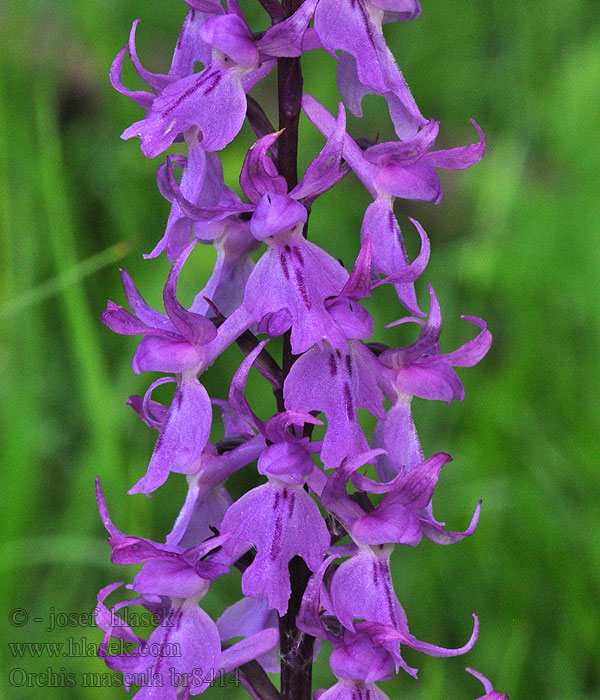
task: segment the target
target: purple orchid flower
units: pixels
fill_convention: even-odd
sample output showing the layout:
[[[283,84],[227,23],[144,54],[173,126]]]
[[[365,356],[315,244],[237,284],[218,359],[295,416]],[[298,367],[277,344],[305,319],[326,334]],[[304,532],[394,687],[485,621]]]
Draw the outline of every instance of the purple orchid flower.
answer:
[[[270,335],[279,335],[291,327],[292,351],[296,354],[324,341],[335,347],[345,346],[345,337],[331,319],[325,307],[325,299],[339,294],[349,276],[339,262],[302,236],[302,228],[308,217],[307,205],[338,181],[346,173],[341,167],[342,144],[345,132],[345,114],[341,103],[334,129],[323,149],[309,166],[300,182],[288,194],[285,181],[278,173],[267,153],[280,133],[270,134],[260,139],[248,152],[240,176],[241,186],[251,205],[236,204],[236,210],[226,206],[212,207],[195,206],[186,199],[171,175],[169,182],[184,213],[191,219],[209,221],[250,210],[254,211],[250,223],[250,230],[255,239],[267,243],[267,250],[250,273],[246,283],[243,306],[259,325],[259,330],[267,330]]]
[[[363,151],[347,134],[344,140],[343,156],[375,200],[367,208],[363,221],[361,236],[371,235],[373,242],[373,265],[377,271],[390,276],[408,266],[406,253],[398,224],[393,212],[394,197],[439,202],[443,191],[435,168],[465,169],[482,159],[485,151],[485,141],[479,126],[474,123],[480,135],[480,142],[469,146],[442,151],[429,152],[437,135],[439,122],[430,121],[411,141],[376,144]],[[319,102],[309,95],[303,95],[303,108],[311,122],[327,137],[332,132],[335,123],[332,116]],[[396,286],[401,302],[414,313],[421,315],[411,286]]]
[[[290,592],[288,563],[296,554],[304,559],[311,570],[316,570],[321,563],[330,543],[329,533],[316,504],[304,489],[304,484],[315,469],[311,456],[315,448],[306,437],[296,437],[289,429],[307,423],[317,424],[321,422],[308,414],[289,412],[277,414],[265,424],[253,414],[243,394],[248,372],[267,341],[263,341],[246,357],[232,380],[228,402],[249,422],[255,425],[270,443],[258,458],[258,472],[269,478],[267,483],[248,492],[229,508],[222,521],[221,532],[230,536],[224,546],[224,552],[229,559],[236,560],[254,545],[258,551],[254,560],[242,575],[242,591],[248,598],[267,599],[269,607],[277,610],[281,616],[286,611]]]
[[[401,668],[411,675],[416,676],[416,670],[408,666],[400,654],[399,645],[403,644],[428,655],[444,657],[464,654],[471,649],[477,639],[478,629],[478,618],[474,615],[474,629],[468,642],[460,648],[449,649],[417,640],[409,631],[406,615],[394,592],[389,567],[389,559],[394,546],[388,545],[380,545],[373,547],[364,547],[355,555],[346,560],[336,571],[332,577],[330,590],[333,612],[345,628],[352,630],[358,629],[370,635],[375,644],[382,644],[394,657],[397,669]],[[356,619],[365,621],[362,625],[353,623]]]
[[[301,556],[312,571],[316,570],[321,563],[330,543],[329,533],[316,504],[304,489],[304,483],[315,467],[304,440],[294,441],[286,431],[279,434],[279,440],[265,449],[258,461],[258,472],[268,477],[267,483],[248,492],[232,505],[223,518],[222,533],[230,535],[223,549],[232,559],[237,559],[254,545],[257,550],[255,559],[242,576],[242,592],[247,596],[260,599],[267,598],[270,608],[276,609],[281,616],[286,612],[291,589],[288,568],[289,561],[295,556]],[[311,416],[298,417],[291,415],[288,420],[299,425],[311,420]],[[270,435],[275,437],[271,428]]]
[[[197,462],[208,440],[212,416],[210,400],[206,391],[196,378],[214,359],[219,353],[220,340],[230,343],[228,332],[219,339],[214,324],[202,315],[187,310],[179,304],[176,295],[177,280],[182,266],[192,247],[191,245],[171,268],[163,293],[166,316],[149,307],[138,292],[130,277],[123,270],[122,277],[127,299],[135,315],[109,301],[101,321],[115,332],[127,335],[139,334],[144,336],[134,355],[133,366],[135,372],[148,371],[175,372],[177,377],[164,377],[152,383],[143,400],[145,416],[152,416],[150,401],[152,390],[162,384],[175,381],[177,386],[169,412],[160,424],[160,434],[146,475],[129,491],[149,493],[165,482],[170,470],[193,474],[198,468]],[[241,325],[233,330],[234,338],[251,324],[251,319],[241,318]],[[218,348],[213,355],[209,347]]]
[[[329,661],[333,674],[338,678],[338,682],[328,690],[315,693],[315,698],[322,700],[389,700],[387,696],[374,682],[389,680],[394,677],[394,660],[390,653],[382,647],[375,647],[369,637],[363,633],[356,634],[345,632],[344,637],[344,642],[333,649]]]
[[[227,663],[231,670],[240,664],[268,653],[277,644],[278,631],[264,625],[259,629],[248,633],[241,647],[233,647],[221,653],[221,638],[216,624],[197,604],[204,597],[212,581],[229,571],[229,565],[205,557],[213,550],[222,546],[228,535],[216,537],[188,549],[180,544],[160,544],[147,539],[125,535],[116,528],[109,517],[98,478],[96,485],[98,505],[102,521],[110,535],[108,542],[111,546],[113,563],[124,565],[145,563],[130,586],[142,597],[116,605],[110,615],[104,605],[104,600],[120,583],[104,588],[98,595],[97,623],[106,633],[99,652],[109,667],[124,673],[126,683],[145,675],[156,682],[147,685],[161,687],[162,696],[146,695],[148,688],[143,688],[136,697],[147,700],[151,697],[172,698],[175,687],[187,686],[191,695],[201,693],[224,667]],[[114,613],[123,606],[142,604],[154,613],[159,612],[160,623],[146,642],[133,633]],[[140,644],[134,652],[107,657],[108,644],[111,636]],[[204,669],[202,678],[193,674],[193,669]],[[172,658],[178,658],[169,667]]]
[[[431,500],[442,467],[451,460],[450,455],[439,453],[407,472],[403,470],[392,480],[386,483],[376,482],[356,472],[361,466],[384,452],[380,449],[375,449],[346,461],[329,477],[320,495],[321,501],[344,525],[356,545],[379,545],[394,543],[415,546],[420,542],[423,534],[437,543],[448,544],[460,541],[474,532],[479,518],[480,502],[477,506],[468,529],[459,533],[445,531],[440,523],[435,520],[431,512]],[[357,489],[365,493],[383,494],[383,499],[377,507],[367,512],[356,502],[350,499],[346,492],[346,484],[349,479]]]
[[[424,461],[417,433],[411,415],[410,407],[413,396],[428,399],[443,400],[449,403],[453,399],[461,401],[464,397],[464,388],[452,366],[473,366],[483,358],[491,346],[492,337],[484,321],[480,317],[462,316],[482,330],[476,337],[451,353],[441,354],[439,341],[442,322],[440,308],[432,286],[430,284],[430,312],[426,324],[420,319],[409,317],[393,323],[414,322],[424,326],[419,339],[412,345],[405,348],[386,350],[379,358],[380,364],[387,368],[380,377],[385,393],[394,404],[374,431],[374,445],[384,447],[388,454],[378,458],[378,471],[380,478],[388,481],[403,469],[409,471]]]
[[[219,151],[235,138],[242,126],[246,112],[246,93],[270,71],[278,57],[300,55],[302,51],[302,38],[314,11],[317,0],[306,0],[294,15],[267,30],[262,38],[255,41],[240,12],[223,13],[219,5],[211,6],[214,10],[193,15],[194,28],[201,38],[193,51],[186,42],[186,60],[174,61],[177,70],[186,62],[185,68],[189,69],[189,64],[204,57],[205,68],[198,74],[176,75],[174,68],[169,75],[154,74],[142,68],[135,50],[135,23],[127,47],[119,53],[111,69],[112,86],[148,110],[146,117],[127,128],[121,136],[125,139],[140,135],[142,151],[151,159],[168,148],[179,135],[194,127],[198,129],[202,148],[206,151]],[[120,78],[121,68],[125,52],[129,53],[140,75],[157,93],[133,93],[122,86]],[[211,49],[210,60],[206,55],[207,46]]]
[[[333,55],[340,49],[342,53],[338,65],[337,81],[340,94],[355,116],[362,117],[361,102],[365,94],[374,93],[382,96],[387,100],[390,114],[399,138],[411,138],[425,121],[419,110],[384,38],[382,27],[383,21],[395,21],[412,19],[420,14],[420,4],[415,0],[320,0],[315,13],[315,29],[324,48]]]
[[[143,686],[133,698],[137,700],[172,700],[202,693],[219,674],[231,671],[243,664],[269,652],[279,642],[277,629],[267,628],[222,651],[217,624],[197,605],[197,599],[164,599],[156,596],[135,598],[117,603],[110,612],[103,603],[107,596],[122,584],[118,582],[105,587],[99,592],[96,613],[96,623],[105,633],[103,641],[99,648],[98,654],[110,668],[123,673],[124,683],[128,691],[131,684]],[[160,623],[146,640],[137,636],[115,612],[131,605],[143,605]],[[121,654],[109,655],[111,637],[140,645],[134,651]]]

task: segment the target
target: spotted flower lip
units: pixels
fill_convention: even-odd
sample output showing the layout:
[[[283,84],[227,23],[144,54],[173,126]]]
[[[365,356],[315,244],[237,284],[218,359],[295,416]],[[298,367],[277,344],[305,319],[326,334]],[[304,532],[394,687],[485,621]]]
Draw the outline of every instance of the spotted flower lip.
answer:
[[[202,148],[206,151],[221,151],[240,132],[246,113],[246,93],[274,66],[276,58],[283,56],[299,56],[302,52],[302,40],[318,0],[305,0],[298,10],[290,17],[267,30],[262,38],[256,42],[242,16],[235,12],[225,12],[216,4],[208,3],[192,9],[181,36],[179,53],[175,55],[169,75],[156,74],[144,69],[137,57],[135,46],[135,32],[137,21],[133,26],[128,45],[117,55],[110,72],[112,85],[119,91],[132,99],[147,111],[145,118],[134,123],[121,134],[122,139],[140,136],[142,152],[151,159],[166,150],[180,135],[193,127],[198,128]],[[137,73],[155,90],[155,94],[144,91],[130,91],[122,84],[120,76],[125,53],[130,55]],[[201,60],[206,67],[198,73],[191,73],[195,60]]]
[[[322,350],[317,347],[311,348],[295,362],[285,382],[284,389],[285,404],[287,409],[309,412],[315,410],[322,410],[327,418],[327,426],[320,458],[327,468],[338,466],[345,457],[366,451],[368,447],[357,413],[359,408],[364,408],[376,417],[383,418],[382,393],[377,382],[377,359],[360,341],[349,340],[345,351],[324,346]]]
[[[301,556],[311,570],[317,570],[330,544],[329,533],[317,506],[301,485],[296,487],[271,478],[268,483],[249,491],[230,507],[222,521],[222,533],[231,535],[224,546],[225,553],[235,561],[254,544],[257,550],[255,559],[242,576],[242,590],[245,595],[261,599],[266,597],[270,606],[282,615],[286,612],[291,591],[288,568],[289,561],[295,556]]]

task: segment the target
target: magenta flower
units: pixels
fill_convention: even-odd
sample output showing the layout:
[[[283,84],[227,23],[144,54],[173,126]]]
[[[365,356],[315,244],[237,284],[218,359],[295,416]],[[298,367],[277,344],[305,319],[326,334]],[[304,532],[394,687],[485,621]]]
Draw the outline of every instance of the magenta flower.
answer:
[[[115,564],[141,566],[127,587],[137,595],[108,608],[104,602],[122,583],[108,585],[99,592],[96,620],[105,634],[99,651],[109,668],[122,672],[126,687],[138,685],[137,700],[186,700],[205,691],[217,675],[232,672],[254,700],[310,698],[311,663],[325,651],[336,680],[329,689],[315,690],[314,700],[390,700],[378,685],[403,671],[417,676],[401,655],[403,645],[438,658],[466,653],[478,637],[478,618],[467,644],[451,649],[417,640],[395,591],[389,562],[395,545],[419,546],[423,536],[439,544],[452,544],[474,533],[480,513],[480,503],[463,533],[449,531],[433,517],[432,504],[441,470],[451,459],[442,451],[425,458],[411,411],[411,399],[462,400],[465,391],[455,368],[475,365],[490,348],[491,336],[481,318],[464,317],[479,328],[477,336],[449,354],[441,352],[441,310],[431,284],[429,316],[420,310],[415,283],[429,262],[430,242],[422,226],[411,218],[422,243],[419,254],[410,262],[393,208],[395,198],[439,202],[443,192],[437,169],[464,169],[482,159],[486,143],[478,124],[479,141],[468,146],[434,151],[440,123],[423,117],[383,36],[383,24],[416,18],[421,10],[418,0],[259,0],[270,26],[249,26],[240,0],[185,0],[188,10],[167,73],[153,73],[141,65],[135,43],[137,20],[109,72],[113,86],[143,109],[143,117],[123,131],[124,140],[139,135],[143,154],[152,159],[179,142],[184,154],[167,153],[155,176],[159,192],[171,204],[166,228],[147,258],[165,253],[171,267],[163,289],[164,314],[148,306],[125,271],[121,274],[130,311],[109,301],[101,321],[118,334],[142,336],[132,362],[135,373],[159,372],[143,396],[130,396],[128,403],[158,438],[145,474],[128,492],[151,494],[173,473],[185,474],[187,493],[165,542],[120,532],[110,519],[98,481],[96,498]],[[337,84],[344,103],[358,117],[365,94],[385,99],[399,141],[377,143],[349,137],[343,103],[335,117],[303,89],[302,52],[323,49],[337,57]],[[334,230],[335,236],[354,235],[355,263],[348,267],[310,237],[309,216],[351,169],[371,197],[358,231]],[[382,285],[391,285],[410,316],[394,323],[415,322],[422,328],[417,341],[407,347],[388,347],[374,336]],[[210,245],[215,253],[214,268],[197,283],[192,304],[185,308],[177,298],[177,280],[192,251]],[[302,110],[327,141],[298,180],[298,137]],[[213,619],[199,604],[234,568],[241,572],[241,593],[221,605]],[[258,140],[246,150],[236,193],[223,166],[233,154],[220,152],[234,140],[247,138],[246,121]],[[116,613],[129,606],[140,606],[154,623],[149,635],[140,636]],[[200,376],[234,343],[245,356],[231,378],[221,364],[206,379]],[[134,92],[122,84],[121,73],[126,54],[148,89]],[[277,107],[260,91],[248,95],[277,65]],[[256,399],[251,369],[267,381],[274,403]],[[241,494],[235,475],[243,469],[260,484]],[[505,700],[482,675],[467,669],[483,682],[486,700]],[[175,384],[171,402],[156,401],[155,388]],[[266,673],[281,672],[280,692]],[[225,587],[210,602],[217,606],[229,589]],[[211,397],[199,378],[209,387],[222,387]],[[128,644],[115,651],[112,640]]]

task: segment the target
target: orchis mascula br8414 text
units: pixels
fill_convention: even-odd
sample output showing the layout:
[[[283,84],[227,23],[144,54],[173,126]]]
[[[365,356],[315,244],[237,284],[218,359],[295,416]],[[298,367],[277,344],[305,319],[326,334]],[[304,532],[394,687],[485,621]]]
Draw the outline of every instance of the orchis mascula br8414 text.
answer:
[[[474,533],[481,509],[477,503],[466,531],[450,532],[433,516],[432,501],[440,471],[451,459],[446,453],[424,455],[411,413],[412,400],[463,400],[464,389],[454,368],[475,365],[488,351],[492,338],[482,319],[465,316],[475,336],[448,354],[440,351],[442,316],[433,285],[423,311],[413,284],[426,268],[430,247],[427,234],[416,220],[401,230],[394,211],[394,198],[439,202],[443,193],[437,169],[465,169],[483,158],[486,143],[477,123],[477,142],[448,150],[434,149],[440,123],[422,115],[384,38],[383,24],[416,19],[421,9],[417,0],[263,0],[265,26],[249,27],[239,0],[186,0],[187,12],[168,73],[152,73],[139,61],[135,41],[138,20],[109,71],[112,85],[141,108],[140,119],[123,131],[122,139],[138,137],[145,157],[163,156],[174,142],[186,142],[187,155],[165,155],[157,170],[158,191],[172,204],[164,234],[147,257],[164,254],[172,264],[163,289],[164,312],[149,307],[126,272],[121,274],[129,310],[110,301],[101,319],[114,332],[142,337],[133,358],[134,372],[162,372],[142,397],[130,396],[129,404],[158,437],[147,470],[128,492],[151,494],[175,472],[186,476],[188,492],[172,530],[161,543],[121,532],[110,519],[99,481],[96,495],[115,564],[143,564],[128,588],[137,595],[106,608],[104,600],[123,584],[109,584],[98,595],[97,622],[105,634],[100,653],[109,667],[123,674],[126,686],[139,685],[136,700],[182,700],[208,690],[217,677],[232,673],[254,699],[310,700],[312,660],[326,653],[336,681],[330,688],[313,690],[319,700],[386,700],[380,684],[400,673],[418,675],[402,656],[403,645],[440,658],[467,653],[478,638],[478,620],[474,614],[472,635],[458,648],[445,648],[414,637],[392,583],[390,557],[396,548],[418,545],[423,536],[439,544],[452,544]],[[320,196],[352,171],[371,196],[360,230],[335,232],[355,241],[355,262],[347,268],[308,238],[308,215]],[[408,315],[388,325],[409,322],[420,326],[417,341],[406,347],[392,347],[372,338],[373,320],[361,302],[388,283]],[[359,118],[366,93],[384,98],[397,138],[365,146],[346,132],[346,108]],[[329,52],[337,61],[338,109],[332,115],[302,82],[301,57],[305,51]],[[217,262],[188,309],[178,301],[177,281],[188,258],[202,252],[202,244],[213,244]],[[244,353],[226,396],[210,397],[201,379],[216,358],[236,342]],[[237,137],[246,119],[256,134],[239,172],[240,194],[225,186],[219,152]],[[212,584],[234,567],[242,571],[240,597],[214,621],[200,605]],[[298,125],[301,111],[324,138],[322,150],[297,179]],[[273,70],[277,73],[279,115],[277,129],[249,92]],[[259,416],[244,394],[249,371],[259,371],[274,394],[271,415]],[[154,616],[155,628],[145,640],[117,613],[127,606],[143,606]],[[256,469],[263,482],[233,502],[227,491],[228,478],[241,469]],[[125,86],[120,73],[127,58],[149,89],[134,91]],[[168,382],[175,385],[170,406],[153,399],[153,389]],[[405,251],[403,235],[420,236],[420,252],[412,262]],[[372,435],[365,432],[357,417],[362,408],[377,419]],[[503,698],[480,673],[467,669],[483,682],[486,700]],[[225,438],[211,442],[213,411],[219,416]],[[273,356],[268,340],[282,335],[282,360]],[[267,673],[281,673],[279,690]],[[115,654],[112,639],[128,646]],[[312,439],[318,425],[323,439]]]

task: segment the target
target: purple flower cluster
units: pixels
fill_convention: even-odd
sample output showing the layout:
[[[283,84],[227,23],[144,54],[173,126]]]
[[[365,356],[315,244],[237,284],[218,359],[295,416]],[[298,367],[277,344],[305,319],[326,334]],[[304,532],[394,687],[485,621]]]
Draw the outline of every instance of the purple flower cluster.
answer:
[[[164,314],[148,306],[125,271],[121,275],[129,310],[109,301],[101,321],[116,333],[142,336],[132,361],[134,372],[161,372],[142,397],[130,396],[129,405],[159,435],[146,472],[128,492],[151,494],[174,472],[185,474],[189,492],[165,543],[121,533],[110,519],[98,481],[97,499],[116,565],[142,564],[129,587],[137,596],[105,608],[105,600],[121,583],[107,585],[98,595],[97,622],[105,634],[100,652],[109,667],[123,673],[126,685],[141,685],[136,700],[180,700],[203,692],[218,674],[233,672],[253,698],[306,700],[311,694],[309,667],[319,651],[331,648],[329,664],[338,682],[313,696],[322,700],[386,700],[377,684],[402,671],[417,676],[401,655],[403,645],[436,657],[467,653],[477,639],[478,619],[465,645],[450,649],[416,639],[393,587],[389,561],[396,545],[418,546],[423,536],[439,544],[454,544],[476,530],[479,503],[465,532],[450,532],[433,516],[432,499],[441,468],[451,460],[444,452],[425,457],[411,413],[412,399],[463,400],[464,389],[454,368],[475,365],[490,348],[491,335],[481,318],[463,317],[476,327],[476,336],[451,353],[440,352],[441,311],[431,284],[428,314],[420,309],[414,284],[429,262],[429,240],[421,225],[411,220],[422,242],[419,256],[409,262],[394,208],[394,198],[439,202],[443,194],[437,168],[465,169],[482,159],[486,145],[479,125],[477,143],[448,150],[433,150],[440,123],[423,118],[385,40],[382,24],[416,18],[421,10],[415,0],[259,0],[272,21],[266,29],[250,30],[238,0],[186,0],[188,10],[167,74],[152,73],[141,64],[134,45],[138,20],[109,72],[113,86],[145,110],[142,118],[123,131],[124,140],[139,135],[143,154],[153,159],[177,141],[187,144],[187,156],[168,155],[157,171],[158,190],[172,204],[164,235],[147,257],[165,254],[172,264],[163,292]],[[372,197],[356,239],[356,259],[350,270],[307,237],[309,213],[316,200],[352,170]],[[409,322],[421,327],[417,342],[398,349],[373,340],[373,319],[360,302],[388,283],[409,315],[388,325]],[[337,85],[342,100],[335,116],[302,89],[301,53],[323,49],[337,59]],[[363,147],[346,132],[346,108],[358,117],[366,93],[385,98],[398,140]],[[177,298],[178,275],[198,244],[213,244],[217,255],[214,270],[188,309]],[[202,373],[235,342],[246,355],[231,381],[227,398],[211,398],[201,382]],[[246,119],[258,138],[248,151],[239,174],[240,195],[225,185],[219,152],[235,139]],[[242,571],[241,597],[215,621],[198,604],[215,582],[234,567]],[[327,141],[298,181],[296,173],[298,118],[301,110]],[[273,415],[260,418],[245,396],[246,379],[254,366],[270,384],[275,398]],[[275,68],[278,74],[280,122],[278,131],[249,92]],[[243,468],[256,469],[265,481],[233,502],[227,490],[227,478]],[[140,636],[117,611],[143,605],[157,623],[147,640]],[[149,91],[130,91],[121,80],[121,68],[127,56]],[[153,389],[168,382],[175,385],[170,406],[152,399]],[[377,419],[372,435],[366,434],[357,416],[362,408]],[[269,340],[283,335],[282,364],[271,355]],[[213,410],[219,414],[224,439],[212,442]],[[278,692],[265,673],[282,669],[282,687]],[[131,644],[128,652],[111,654],[111,639]],[[488,698],[503,698],[475,671]]]

